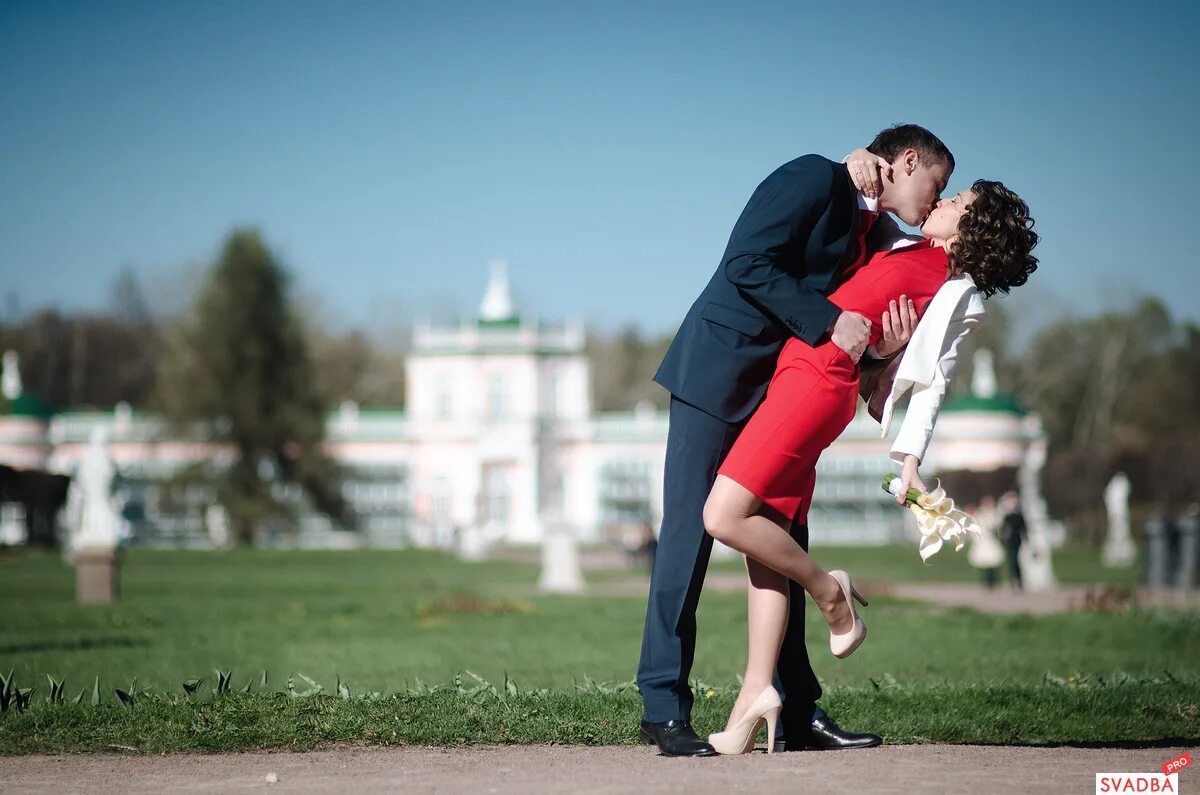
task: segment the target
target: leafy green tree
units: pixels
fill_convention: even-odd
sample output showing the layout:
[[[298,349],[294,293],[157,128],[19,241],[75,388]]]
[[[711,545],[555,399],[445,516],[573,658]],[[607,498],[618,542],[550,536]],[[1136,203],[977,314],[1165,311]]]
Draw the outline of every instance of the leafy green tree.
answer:
[[[305,331],[290,302],[287,276],[255,230],[239,229],[230,235],[193,308],[170,333],[158,384],[158,398],[167,417],[181,425],[200,423],[212,427],[216,437],[233,445],[236,459],[218,490],[239,539],[249,541],[258,522],[286,517],[287,511],[272,487],[275,482],[299,483],[317,508],[336,519],[345,519],[335,468],[321,453],[327,408],[318,388]]]
[[[599,411],[629,410],[640,402],[647,401],[661,409],[669,407],[669,394],[653,381],[653,377],[674,335],[658,337],[644,337],[635,326],[625,326],[614,338],[589,333],[586,344],[586,349],[592,365],[593,398],[594,408]]]
[[[1193,326],[1177,326],[1161,300],[1147,297],[1128,309],[1085,318],[1065,319],[1039,330],[1015,366],[1016,395],[1042,416],[1051,444],[1051,455],[1044,475],[1045,489],[1052,514],[1070,519],[1078,535],[1099,541],[1104,525],[1102,494],[1107,482],[1117,470],[1126,473],[1132,481],[1135,527],[1146,514],[1166,507],[1179,508],[1198,499],[1192,475],[1200,466],[1200,423],[1194,410],[1200,397],[1200,332]]]
[[[331,406],[349,400],[362,405],[396,407],[404,406],[404,358],[402,350],[372,341],[363,331],[353,330],[338,335],[313,329],[310,338],[313,358],[320,392]]]
[[[1021,363],[1016,390],[1019,397],[1042,415],[1052,445],[1084,451],[1100,449],[1112,445],[1124,430],[1147,419],[1128,415],[1131,392],[1141,384],[1152,382],[1157,363],[1176,341],[1176,330],[1168,311],[1159,299],[1146,298],[1128,311],[1106,313],[1090,318],[1064,320],[1042,329],[1031,341]]]
[[[11,349],[19,353],[22,378],[25,388],[56,409],[91,407],[111,407],[121,400],[140,407],[146,405],[153,390],[160,349],[158,332],[153,322],[136,321],[113,313],[83,313],[63,314],[55,309],[43,309],[0,331],[0,349]]]

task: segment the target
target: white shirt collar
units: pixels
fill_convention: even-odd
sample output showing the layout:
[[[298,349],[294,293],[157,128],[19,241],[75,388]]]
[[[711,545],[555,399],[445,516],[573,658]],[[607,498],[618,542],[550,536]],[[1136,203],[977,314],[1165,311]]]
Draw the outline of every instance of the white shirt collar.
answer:
[[[881,248],[893,250],[912,245],[926,240],[923,236],[903,233],[897,229],[898,236],[894,239],[882,241]]]
[[[860,210],[868,211],[877,214],[879,213],[878,205],[879,199],[864,196],[861,192],[857,192],[858,206]]]

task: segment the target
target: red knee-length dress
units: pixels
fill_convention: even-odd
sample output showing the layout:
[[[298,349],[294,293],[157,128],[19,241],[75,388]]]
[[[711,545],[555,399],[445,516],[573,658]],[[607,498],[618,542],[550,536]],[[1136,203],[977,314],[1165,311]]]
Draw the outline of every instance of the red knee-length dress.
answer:
[[[767,505],[798,522],[806,522],[815,482],[815,466],[820,455],[842,432],[855,415],[859,389],[859,368],[848,355],[829,341],[813,347],[793,337],[784,344],[764,400],[756,410],[718,470],[759,497]],[[891,301],[907,294],[921,315],[948,275],[948,255],[942,247],[925,240],[910,246],[877,253],[827,297],[841,309],[865,315],[872,324],[870,343],[876,344],[882,336],[882,318]]]

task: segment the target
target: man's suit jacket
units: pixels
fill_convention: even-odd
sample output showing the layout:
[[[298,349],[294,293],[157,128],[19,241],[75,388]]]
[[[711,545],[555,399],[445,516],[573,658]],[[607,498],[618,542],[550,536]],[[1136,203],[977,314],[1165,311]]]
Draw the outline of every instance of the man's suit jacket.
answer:
[[[781,166],[757,187],[735,225],[719,267],[689,311],[654,378],[674,396],[725,422],[736,423],[746,418],[760,402],[772,376],[784,341],[791,335],[815,346],[841,311],[825,297],[837,275],[857,256],[860,218],[856,191],[844,166],[817,155],[806,155]]]

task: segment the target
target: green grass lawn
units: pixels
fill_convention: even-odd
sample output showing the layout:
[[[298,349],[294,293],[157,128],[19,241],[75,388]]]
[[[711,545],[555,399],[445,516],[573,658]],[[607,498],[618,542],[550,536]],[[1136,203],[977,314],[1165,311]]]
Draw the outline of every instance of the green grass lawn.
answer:
[[[163,552],[134,550],[125,556],[117,605],[81,607],[73,602],[73,573],[54,555],[22,551],[0,559],[0,673],[12,669],[20,687],[38,685],[37,702],[46,691],[46,673],[67,680],[68,699],[100,677],[107,702],[136,675],[140,687],[182,695],[181,682],[204,676],[206,693],[215,681],[214,668],[232,669],[234,690],[269,671],[268,691],[279,691],[291,673],[304,673],[334,692],[337,676],[356,694],[368,691],[402,695],[370,706],[348,701],[320,707],[264,696],[235,697],[263,726],[213,746],[171,740],[166,747],[252,747],[287,743],[268,728],[292,710],[341,710],[325,732],[293,733],[292,739],[387,741],[370,723],[370,710],[430,710],[455,694],[403,695],[418,682],[449,684],[457,672],[470,670],[504,690],[505,676],[518,682],[518,697],[501,710],[539,709],[561,715],[525,741],[621,742],[631,740],[638,710],[635,691],[576,690],[587,681],[626,683],[635,675],[645,605],[644,596],[538,596],[536,565],[498,562],[471,564],[430,552]],[[1033,616],[996,616],[879,598],[863,613],[871,634],[864,646],[845,662],[831,657],[813,609],[807,632],[815,669],[827,687],[827,703],[866,726],[887,728],[891,738],[1001,741],[1029,705],[1059,704],[1047,732],[1028,735],[1048,742],[1097,716],[1096,730],[1081,739],[1142,739],[1170,735],[1200,738],[1200,619],[1193,613],[1159,610]],[[166,701],[133,708],[44,707],[0,720],[0,751],[92,747],[111,731],[133,747],[157,750],[171,732],[145,728],[154,710],[199,712],[218,722],[229,704]],[[695,676],[704,687],[696,722],[718,721],[745,662],[745,594],[713,591],[702,598]],[[825,549],[823,563],[848,567],[860,579],[975,579],[974,570],[945,552],[926,568],[909,549]],[[1062,581],[1126,582],[1096,565],[1096,555],[1073,552],[1058,556]],[[485,731],[494,715],[469,730],[443,720],[439,742],[510,741],[526,736],[517,727]],[[1158,722],[1131,721],[1123,728],[1102,718],[1136,695],[1135,702],[1162,713]],[[914,713],[920,702],[951,704],[937,719]],[[423,741],[409,732],[396,734],[397,741]],[[485,690],[470,698],[498,698]]]
[[[536,595],[537,566],[508,563],[466,564],[446,555],[424,552],[269,552],[248,550],[225,553],[133,551],[124,557],[120,601],[106,608],[74,605],[72,571],[55,555],[27,554],[4,558],[0,571],[0,668],[27,682],[48,673],[82,687],[96,676],[117,684],[136,674],[144,686],[172,689],[185,679],[232,667],[237,678],[257,678],[264,668],[277,677],[296,670],[325,682],[338,676],[370,690],[395,691],[416,680],[445,681],[466,668],[494,681],[508,675],[531,687],[569,688],[586,675],[596,680],[627,681],[635,675],[645,604],[644,597],[544,597]],[[865,612],[871,640],[849,660],[837,661],[826,652],[816,614],[807,632],[817,672],[832,685],[860,685],[885,673],[906,681],[1037,681],[1046,673],[1126,671],[1140,674],[1192,666],[1200,651],[1194,621],[1169,614],[1077,614],[1046,617],[992,616],[878,599]],[[709,683],[732,682],[744,665],[745,598],[739,593],[706,592],[702,600],[695,676]],[[948,554],[928,568],[896,549],[830,549],[830,565],[848,565],[861,580],[946,575],[957,579],[959,558]]]

